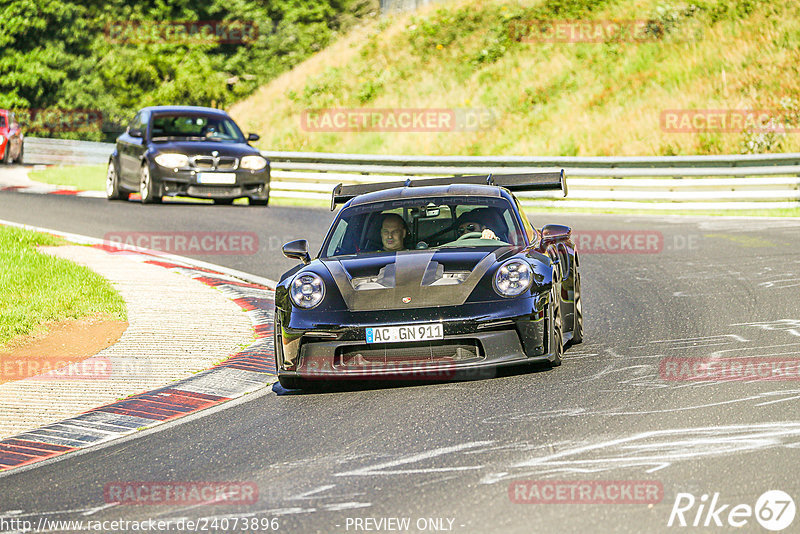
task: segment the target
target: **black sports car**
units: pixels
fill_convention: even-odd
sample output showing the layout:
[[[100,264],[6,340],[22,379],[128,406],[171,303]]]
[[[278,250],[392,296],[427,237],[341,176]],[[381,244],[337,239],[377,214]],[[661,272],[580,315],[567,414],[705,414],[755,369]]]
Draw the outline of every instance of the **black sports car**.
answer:
[[[561,189],[567,194],[563,171],[555,173],[463,177],[335,187],[331,206],[346,202],[331,226],[318,257],[311,261],[305,239],[284,244],[284,255],[304,262],[283,275],[275,293],[275,351],[278,376],[283,387],[300,388],[314,380],[360,379],[435,379],[486,376],[482,371],[504,365],[544,362],[559,366],[566,344],[582,342],[582,320],[578,255],[568,227],[550,224],[537,231],[529,222],[511,190]]]
[[[163,196],[179,196],[212,199],[219,204],[230,204],[237,198],[248,198],[251,205],[268,205],[270,173],[269,161],[247,142],[258,140],[259,136],[251,133],[245,138],[240,129],[227,113],[219,109],[187,106],[156,106],[141,109],[117,142],[108,164],[106,188],[107,199],[127,199],[132,192],[140,192],[142,203],[160,203]]]

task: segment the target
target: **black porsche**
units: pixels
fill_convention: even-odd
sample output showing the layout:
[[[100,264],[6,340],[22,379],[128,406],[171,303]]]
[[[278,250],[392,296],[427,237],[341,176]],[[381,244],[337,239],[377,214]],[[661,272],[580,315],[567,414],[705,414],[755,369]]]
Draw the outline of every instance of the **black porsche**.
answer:
[[[269,200],[270,169],[269,162],[248,142],[258,140],[259,136],[251,133],[246,138],[227,113],[219,109],[188,106],[155,106],[141,109],[127,128],[126,132],[118,137],[115,148],[108,162],[106,192],[108,200],[128,199],[131,193],[139,191],[142,203],[160,203],[164,196],[179,196],[212,199],[218,204],[230,204],[237,198],[248,198],[251,205],[267,205]]]
[[[275,361],[281,386],[298,388],[338,379],[456,379],[485,376],[484,371],[499,366],[537,362],[559,365],[566,345],[582,342],[582,322],[579,257],[567,226],[549,225],[538,231],[529,222],[512,190],[566,189],[563,171],[556,173],[428,179],[392,183],[339,186],[333,192],[332,207],[344,203],[326,237],[318,257],[311,261],[305,239],[284,244],[283,254],[303,262],[283,275],[275,292]]]

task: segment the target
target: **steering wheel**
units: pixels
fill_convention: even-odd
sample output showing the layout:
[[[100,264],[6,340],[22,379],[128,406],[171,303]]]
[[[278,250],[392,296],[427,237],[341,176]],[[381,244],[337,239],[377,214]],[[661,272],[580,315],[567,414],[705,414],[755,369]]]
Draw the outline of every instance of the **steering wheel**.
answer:
[[[456,241],[466,240],[467,239],[480,239],[482,235],[482,232],[468,232],[458,237]]]

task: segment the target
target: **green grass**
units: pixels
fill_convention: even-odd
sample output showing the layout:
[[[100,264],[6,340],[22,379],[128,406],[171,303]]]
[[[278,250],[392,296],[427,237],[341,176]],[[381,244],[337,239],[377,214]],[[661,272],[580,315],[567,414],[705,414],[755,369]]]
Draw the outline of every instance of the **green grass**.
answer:
[[[655,0],[453,0],[365,24],[235,105],[229,110],[243,129],[263,134],[259,146],[264,149],[383,154],[474,155],[670,155],[800,151],[800,134],[671,132],[661,126],[661,113],[667,110],[706,109],[770,110],[777,119],[797,127],[800,117],[800,86],[796,52],[800,47],[800,4],[795,0],[694,0],[690,2]],[[322,108],[488,109],[494,117],[481,128],[439,132],[317,131],[302,120],[308,111]],[[645,20],[664,31],[643,41],[540,42],[526,35],[515,37],[515,29],[535,20]]]
[[[69,319],[77,319],[99,314],[118,320],[126,320],[126,309],[123,299],[107,280],[87,268],[68,261],[37,252],[34,248],[39,245],[64,245],[65,240],[53,236],[8,226],[0,226],[0,348],[16,336],[30,334],[40,331],[44,323]]]
[[[106,165],[90,165],[86,166],[51,166],[41,170],[34,170],[29,173],[29,178],[36,181],[54,185],[71,186],[81,190],[94,191],[105,191],[106,169]]]

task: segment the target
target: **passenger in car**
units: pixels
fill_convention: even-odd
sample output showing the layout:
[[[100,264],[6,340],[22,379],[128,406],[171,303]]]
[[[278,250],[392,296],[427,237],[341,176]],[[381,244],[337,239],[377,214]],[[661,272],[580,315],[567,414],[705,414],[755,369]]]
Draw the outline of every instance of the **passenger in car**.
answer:
[[[468,233],[481,232],[481,239],[491,239],[500,240],[492,229],[488,227],[490,215],[485,210],[479,208],[461,214],[456,220],[459,237]]]

